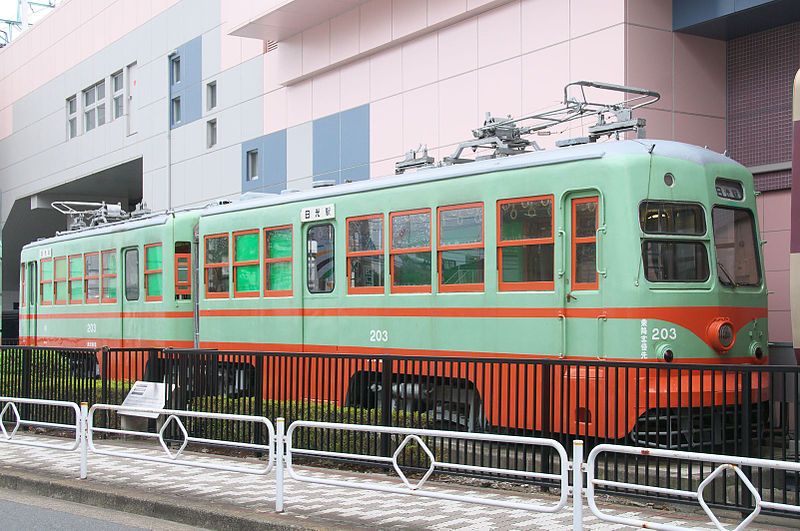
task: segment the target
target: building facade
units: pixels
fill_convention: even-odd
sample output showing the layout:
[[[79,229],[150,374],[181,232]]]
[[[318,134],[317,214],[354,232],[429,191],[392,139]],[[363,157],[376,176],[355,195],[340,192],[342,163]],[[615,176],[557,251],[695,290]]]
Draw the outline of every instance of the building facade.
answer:
[[[406,151],[423,143],[438,161],[484,121],[485,113],[517,116],[558,105],[567,82],[584,79],[639,86],[661,92],[661,101],[639,114],[648,120],[647,137],[679,140],[727,152],[754,171],[761,194],[760,222],[765,238],[766,275],[770,288],[771,339],[789,342],[788,264],[791,80],[800,63],[800,19],[796,3],[783,0],[236,0],[67,0],[0,52],[0,217],[4,249],[3,308],[15,308],[18,253],[23,244],[63,228],[65,221],[48,206],[54,199],[120,202],[129,210],[142,200],[153,210],[202,204],[251,192],[271,193],[311,187],[315,181],[345,182],[389,176]],[[544,147],[553,147],[558,139],[580,135],[580,125],[535,140]]]

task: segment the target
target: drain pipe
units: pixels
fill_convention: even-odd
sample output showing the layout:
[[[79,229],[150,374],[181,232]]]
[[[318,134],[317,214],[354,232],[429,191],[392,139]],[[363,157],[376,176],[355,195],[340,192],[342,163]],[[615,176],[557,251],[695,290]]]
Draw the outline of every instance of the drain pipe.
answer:
[[[171,145],[172,113],[172,101],[171,96],[172,76],[172,64],[173,58],[178,54],[177,50],[172,50],[167,57],[167,94],[166,98],[167,102],[167,130],[166,134],[167,138],[167,155],[166,159],[167,183],[167,210],[171,210],[173,206],[172,203],[172,196]]]

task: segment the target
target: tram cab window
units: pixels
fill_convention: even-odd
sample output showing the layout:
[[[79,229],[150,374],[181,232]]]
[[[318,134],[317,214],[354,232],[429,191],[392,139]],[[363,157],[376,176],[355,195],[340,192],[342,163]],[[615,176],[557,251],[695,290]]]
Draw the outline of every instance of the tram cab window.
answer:
[[[664,234],[702,236],[706,233],[705,218],[702,206],[690,203],[667,202],[647,200],[641,203],[639,211],[641,230],[649,234]]]
[[[705,282],[709,277],[708,258],[705,244],[701,242],[666,240],[645,240],[642,244],[643,261],[646,280],[653,282]]]
[[[553,290],[554,275],[553,196],[542,196],[498,201],[499,236],[498,241],[498,265],[500,272],[499,287],[501,291],[540,290]]]
[[[333,292],[335,285],[334,228],[332,224],[324,224],[310,227],[307,233],[307,286],[310,293],[328,293]]]
[[[717,206],[712,209],[712,216],[718,274],[719,279],[723,284],[734,287],[759,285],[761,280],[761,274],[756,245],[757,241],[752,213],[748,210],[743,209]]]

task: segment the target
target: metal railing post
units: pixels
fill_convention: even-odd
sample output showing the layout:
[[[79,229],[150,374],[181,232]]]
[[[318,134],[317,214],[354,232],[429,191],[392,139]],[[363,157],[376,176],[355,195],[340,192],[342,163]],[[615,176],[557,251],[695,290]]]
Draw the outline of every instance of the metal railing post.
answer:
[[[572,464],[573,480],[573,531],[580,531],[583,529],[582,522],[583,496],[583,469],[584,461],[583,457],[584,449],[584,442],[581,440],[575,440],[573,443],[573,460]]]
[[[284,512],[284,454],[285,432],[285,419],[282,417],[277,418],[275,441],[275,456],[276,462],[275,466],[276,480],[275,512]]]
[[[386,427],[391,427],[392,423],[392,395],[393,365],[393,358],[386,356],[382,358],[381,385],[381,426]],[[385,457],[390,455],[390,444],[391,436],[387,433],[382,433],[380,442],[381,446],[381,455]]]
[[[80,403],[80,416],[78,424],[80,428],[80,479],[86,479],[88,475],[88,403],[84,401]]]

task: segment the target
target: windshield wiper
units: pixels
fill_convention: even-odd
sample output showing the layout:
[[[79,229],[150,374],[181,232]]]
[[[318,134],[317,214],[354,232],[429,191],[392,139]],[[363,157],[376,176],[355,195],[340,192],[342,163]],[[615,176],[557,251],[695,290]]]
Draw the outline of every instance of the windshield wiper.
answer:
[[[718,261],[718,266],[719,268],[724,274],[727,278],[729,282],[734,288],[738,288],[738,284],[734,281],[732,277],[725,268],[720,261],[719,263]]]

